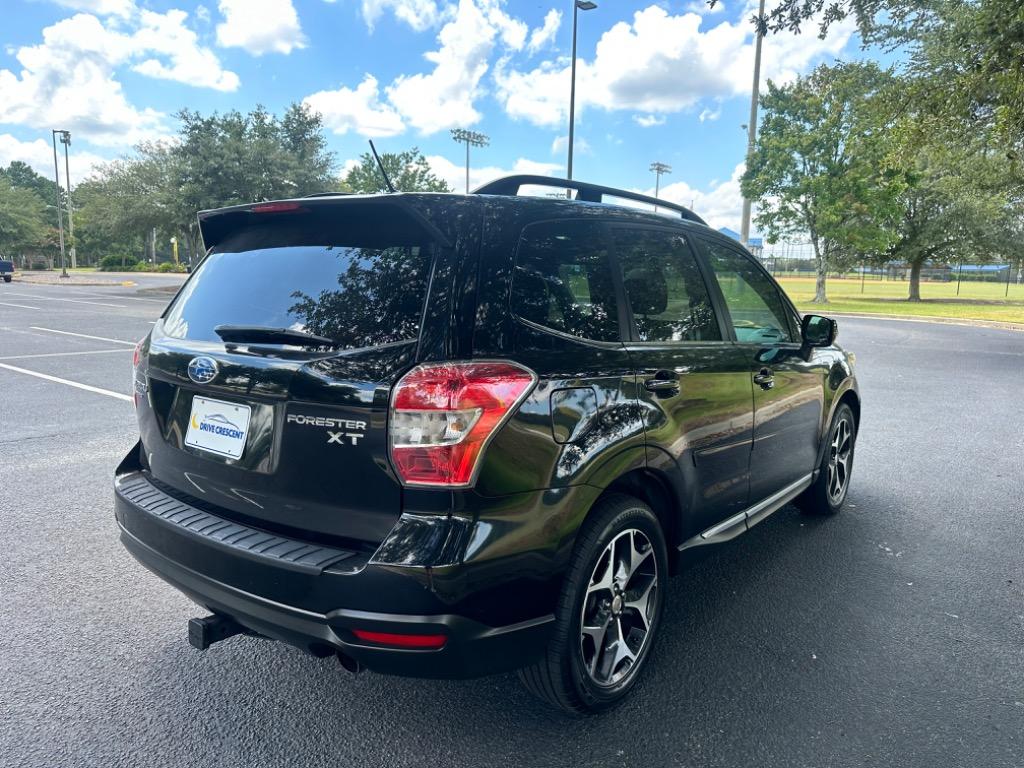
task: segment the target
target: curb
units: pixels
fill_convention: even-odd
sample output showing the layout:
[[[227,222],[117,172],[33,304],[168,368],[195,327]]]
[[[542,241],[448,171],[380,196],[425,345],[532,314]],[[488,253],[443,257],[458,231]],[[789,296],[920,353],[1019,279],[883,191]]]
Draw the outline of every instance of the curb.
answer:
[[[931,323],[972,327],[981,327],[1024,332],[1024,323],[1018,323],[1003,321],[980,320],[965,318],[947,318],[935,316],[916,316],[894,315],[871,313],[831,313],[826,311],[825,314],[830,317],[855,319],[860,318],[890,320],[906,322]]]

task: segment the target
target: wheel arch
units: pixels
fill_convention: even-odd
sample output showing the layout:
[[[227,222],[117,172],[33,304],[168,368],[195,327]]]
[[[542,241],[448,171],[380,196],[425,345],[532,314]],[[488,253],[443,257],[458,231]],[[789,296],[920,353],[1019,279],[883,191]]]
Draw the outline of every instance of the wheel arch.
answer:
[[[641,467],[625,472],[604,488],[589,510],[587,517],[600,500],[611,494],[620,493],[635,497],[647,504],[654,512],[662,528],[669,555],[670,572],[675,572],[677,559],[673,556],[680,542],[681,533],[680,502],[675,490],[663,473],[648,467]]]

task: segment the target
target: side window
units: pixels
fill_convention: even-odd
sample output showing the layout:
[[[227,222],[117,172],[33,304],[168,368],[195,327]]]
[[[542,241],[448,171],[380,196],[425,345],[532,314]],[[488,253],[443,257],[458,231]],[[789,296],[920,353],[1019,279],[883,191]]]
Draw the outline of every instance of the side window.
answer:
[[[619,341],[618,318],[603,226],[597,222],[574,221],[536,223],[525,228],[519,244],[512,286],[512,309],[518,316],[530,321],[577,337],[601,341]]]
[[[721,332],[710,301],[708,291],[695,259],[683,235],[667,231],[622,228],[615,231],[616,252],[622,269],[624,285],[640,340],[664,342],[721,340]]]
[[[738,341],[743,343],[787,342],[794,341],[790,325],[787,319],[788,312],[777,287],[749,257],[733,249],[715,242],[704,240],[707,254],[731,317],[731,321]]]

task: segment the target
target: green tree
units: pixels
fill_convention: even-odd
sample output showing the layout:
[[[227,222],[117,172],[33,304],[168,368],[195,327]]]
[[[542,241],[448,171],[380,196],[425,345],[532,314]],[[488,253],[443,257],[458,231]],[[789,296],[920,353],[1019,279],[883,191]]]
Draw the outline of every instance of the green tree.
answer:
[[[0,254],[9,258],[26,250],[39,248],[45,245],[47,230],[45,219],[46,208],[44,203],[35,192],[27,188],[13,186],[7,176],[0,176]]]
[[[931,142],[916,129],[907,132],[894,130],[889,139],[895,146],[887,161],[889,167],[897,169],[903,180],[894,217],[890,212],[888,223],[893,238],[884,258],[910,265],[908,300],[920,302],[920,274],[926,262],[950,262],[958,260],[977,262],[1017,258],[1022,235],[1019,179],[1015,181],[1014,163],[1001,152],[988,149],[982,140],[955,142],[946,137],[932,137]]]
[[[892,209],[900,180],[881,165],[883,148],[880,136],[886,127],[882,104],[885,90],[892,85],[892,75],[869,62],[823,67],[785,87],[768,82],[768,91],[762,98],[763,117],[757,142],[741,182],[744,195],[760,201],[756,221],[773,243],[786,234],[807,234],[815,254],[817,279],[814,303],[827,303],[826,278],[828,270],[864,253],[877,253],[887,250],[892,236],[885,213]]]
[[[53,180],[45,178],[24,162],[15,160],[6,168],[0,168],[0,176],[6,177],[12,187],[33,190],[46,205],[54,206],[56,199],[56,187]]]
[[[445,181],[434,174],[427,161],[417,147],[410,150],[398,153],[381,153],[380,158],[390,180],[396,191],[405,192],[423,191],[428,192],[449,192],[453,191]],[[343,183],[347,190],[355,193],[366,194],[384,193],[389,191],[378,166],[372,154],[368,152],[360,155],[358,164],[350,168],[343,179]]]

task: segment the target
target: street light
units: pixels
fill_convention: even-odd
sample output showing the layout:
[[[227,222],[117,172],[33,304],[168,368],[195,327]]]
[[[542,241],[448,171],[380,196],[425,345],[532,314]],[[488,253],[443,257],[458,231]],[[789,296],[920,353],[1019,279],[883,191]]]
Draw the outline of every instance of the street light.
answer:
[[[749,169],[755,146],[756,135],[759,89],[760,69],[765,8],[765,0],[760,0],[756,33],[754,70],[749,122],[747,123],[748,143],[746,157],[746,165]],[[749,241],[751,210],[751,200],[744,195],[741,225],[741,242],[746,246]]]
[[[660,188],[660,176],[663,174],[670,174],[672,170],[670,165],[659,162],[653,162],[648,169],[656,174],[656,182],[655,199],[658,199]],[[655,213],[657,210],[657,206],[655,206]]]
[[[57,135],[60,134],[62,143],[66,146],[70,141],[70,135],[69,131],[52,129],[52,138],[55,169],[55,180],[57,196],[57,212],[61,258],[61,265],[62,269],[60,277],[65,278],[69,277],[67,273],[63,229],[63,219],[61,209],[61,189],[59,181],[59,168],[56,144],[57,140]]]
[[[454,141],[466,144],[466,193],[469,194],[470,156],[470,146],[483,147],[489,145],[489,137],[481,133],[459,128],[451,130],[451,135]]]
[[[572,181],[573,175],[574,122],[575,102],[575,95],[577,36],[577,22],[579,10],[587,11],[597,9],[597,4],[588,0],[574,0],[571,71],[570,105],[569,122],[568,148],[567,178]],[[566,190],[566,196],[571,198],[571,190]]]
[[[69,131],[61,131],[60,141],[65,146],[65,157],[66,173],[65,178],[67,190],[67,212],[69,228],[69,236],[68,241],[70,253],[70,259],[72,268],[77,268],[76,247],[74,236],[73,211],[73,205],[69,167],[69,158],[68,154],[71,141],[71,135]]]

